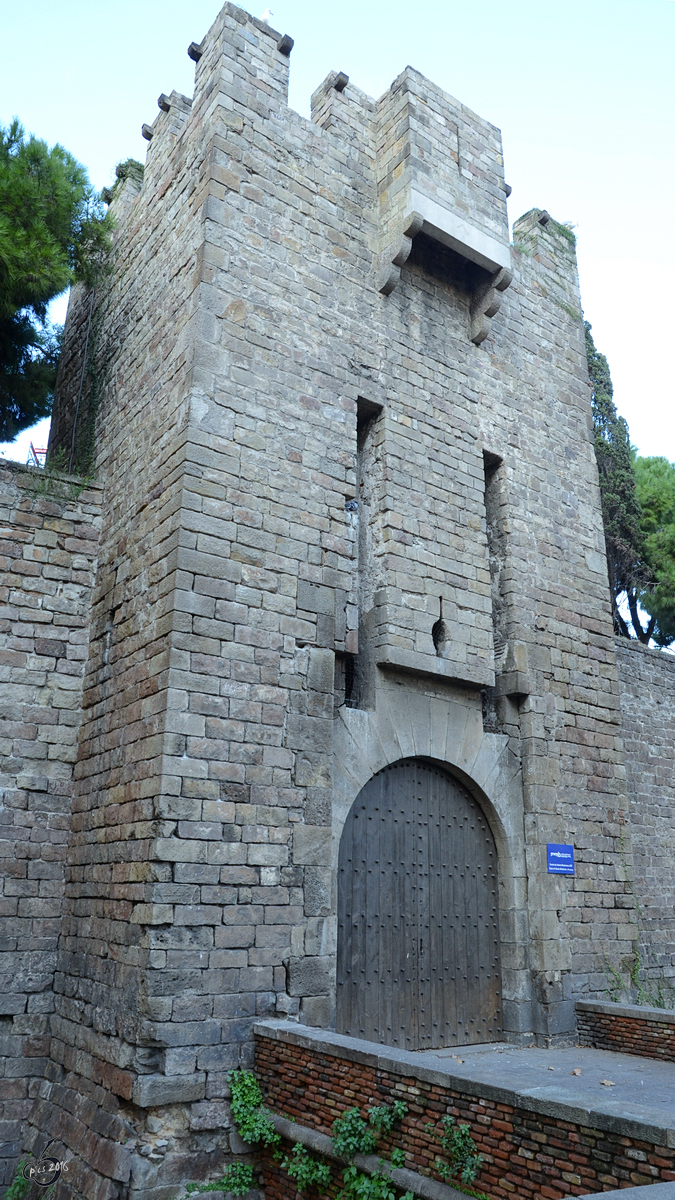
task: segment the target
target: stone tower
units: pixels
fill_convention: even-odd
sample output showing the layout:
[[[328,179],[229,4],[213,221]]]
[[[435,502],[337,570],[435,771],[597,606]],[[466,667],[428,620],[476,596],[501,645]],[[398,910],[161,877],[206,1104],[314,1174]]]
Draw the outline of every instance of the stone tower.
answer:
[[[489,1036],[546,1043],[574,1038],[574,996],[598,991],[601,954],[623,954],[630,944],[619,813],[625,808],[617,677],[573,237],[539,209],[516,221],[510,245],[500,132],[409,67],[376,102],[335,72],[313,94],[311,122],[287,108],[290,40],[228,2],[192,56],[196,63],[194,97],[161,96],[142,180],[130,173],[115,188],[116,235],[111,273],[95,290],[72,295],[49,453],[73,469],[93,450],[103,516],[90,624],[48,1064],[32,1119],[35,1136],[59,1138],[73,1160],[62,1197],[167,1199],[220,1167],[228,1154],[227,1071],[251,1062],[251,1026],[257,1015],[282,1015],[327,1028],[340,1024],[338,960],[350,932],[340,924],[340,847],[355,801],[379,774],[396,765],[438,775],[494,847],[492,887],[499,1003]],[[575,844],[576,876],[547,874],[546,843]],[[142,1140],[161,1131],[164,1145],[147,1158],[137,1153]],[[448,1038],[479,1040],[459,1026]]]

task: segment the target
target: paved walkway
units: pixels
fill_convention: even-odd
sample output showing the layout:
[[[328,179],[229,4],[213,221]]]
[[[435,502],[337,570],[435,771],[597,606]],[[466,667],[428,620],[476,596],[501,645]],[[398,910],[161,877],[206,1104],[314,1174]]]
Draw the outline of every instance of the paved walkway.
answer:
[[[525,1097],[569,1105],[664,1128],[672,1127],[675,1140],[675,1064],[607,1051],[576,1047],[547,1050],[539,1048],[516,1048],[502,1043],[430,1052],[419,1052],[419,1059],[429,1066],[446,1070],[454,1076],[513,1090]]]

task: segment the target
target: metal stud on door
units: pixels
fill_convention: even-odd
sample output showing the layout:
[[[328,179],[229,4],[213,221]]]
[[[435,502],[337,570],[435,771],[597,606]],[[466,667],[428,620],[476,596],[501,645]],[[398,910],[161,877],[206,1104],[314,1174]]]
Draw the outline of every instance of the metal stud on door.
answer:
[[[497,890],[498,870],[495,841],[480,806],[463,785],[441,769],[419,760],[405,760],[381,770],[361,791],[348,815],[341,840],[338,873],[337,1031],[405,1049],[434,1048],[497,1040],[501,1033],[501,984]]]

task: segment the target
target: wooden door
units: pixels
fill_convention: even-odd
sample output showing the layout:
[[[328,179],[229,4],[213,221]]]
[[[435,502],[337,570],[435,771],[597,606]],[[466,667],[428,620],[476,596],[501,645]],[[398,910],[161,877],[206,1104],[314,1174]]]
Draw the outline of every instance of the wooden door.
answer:
[[[493,836],[479,805],[463,785],[441,769],[419,760],[405,760],[379,771],[361,791],[348,815],[340,843],[338,886],[337,1030],[349,1035],[412,1050],[499,1040],[501,1032],[501,985],[498,924],[497,855]]]

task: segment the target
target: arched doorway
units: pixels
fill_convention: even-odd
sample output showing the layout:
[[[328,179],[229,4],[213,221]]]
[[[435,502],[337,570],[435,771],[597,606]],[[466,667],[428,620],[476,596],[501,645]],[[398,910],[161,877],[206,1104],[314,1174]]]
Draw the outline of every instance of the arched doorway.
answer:
[[[341,837],[338,874],[337,1032],[407,1049],[428,1049],[497,1040],[501,1033],[501,1003],[496,846],[480,805],[457,779],[430,763],[413,759],[395,763],[376,774],[359,793],[349,813]]]

